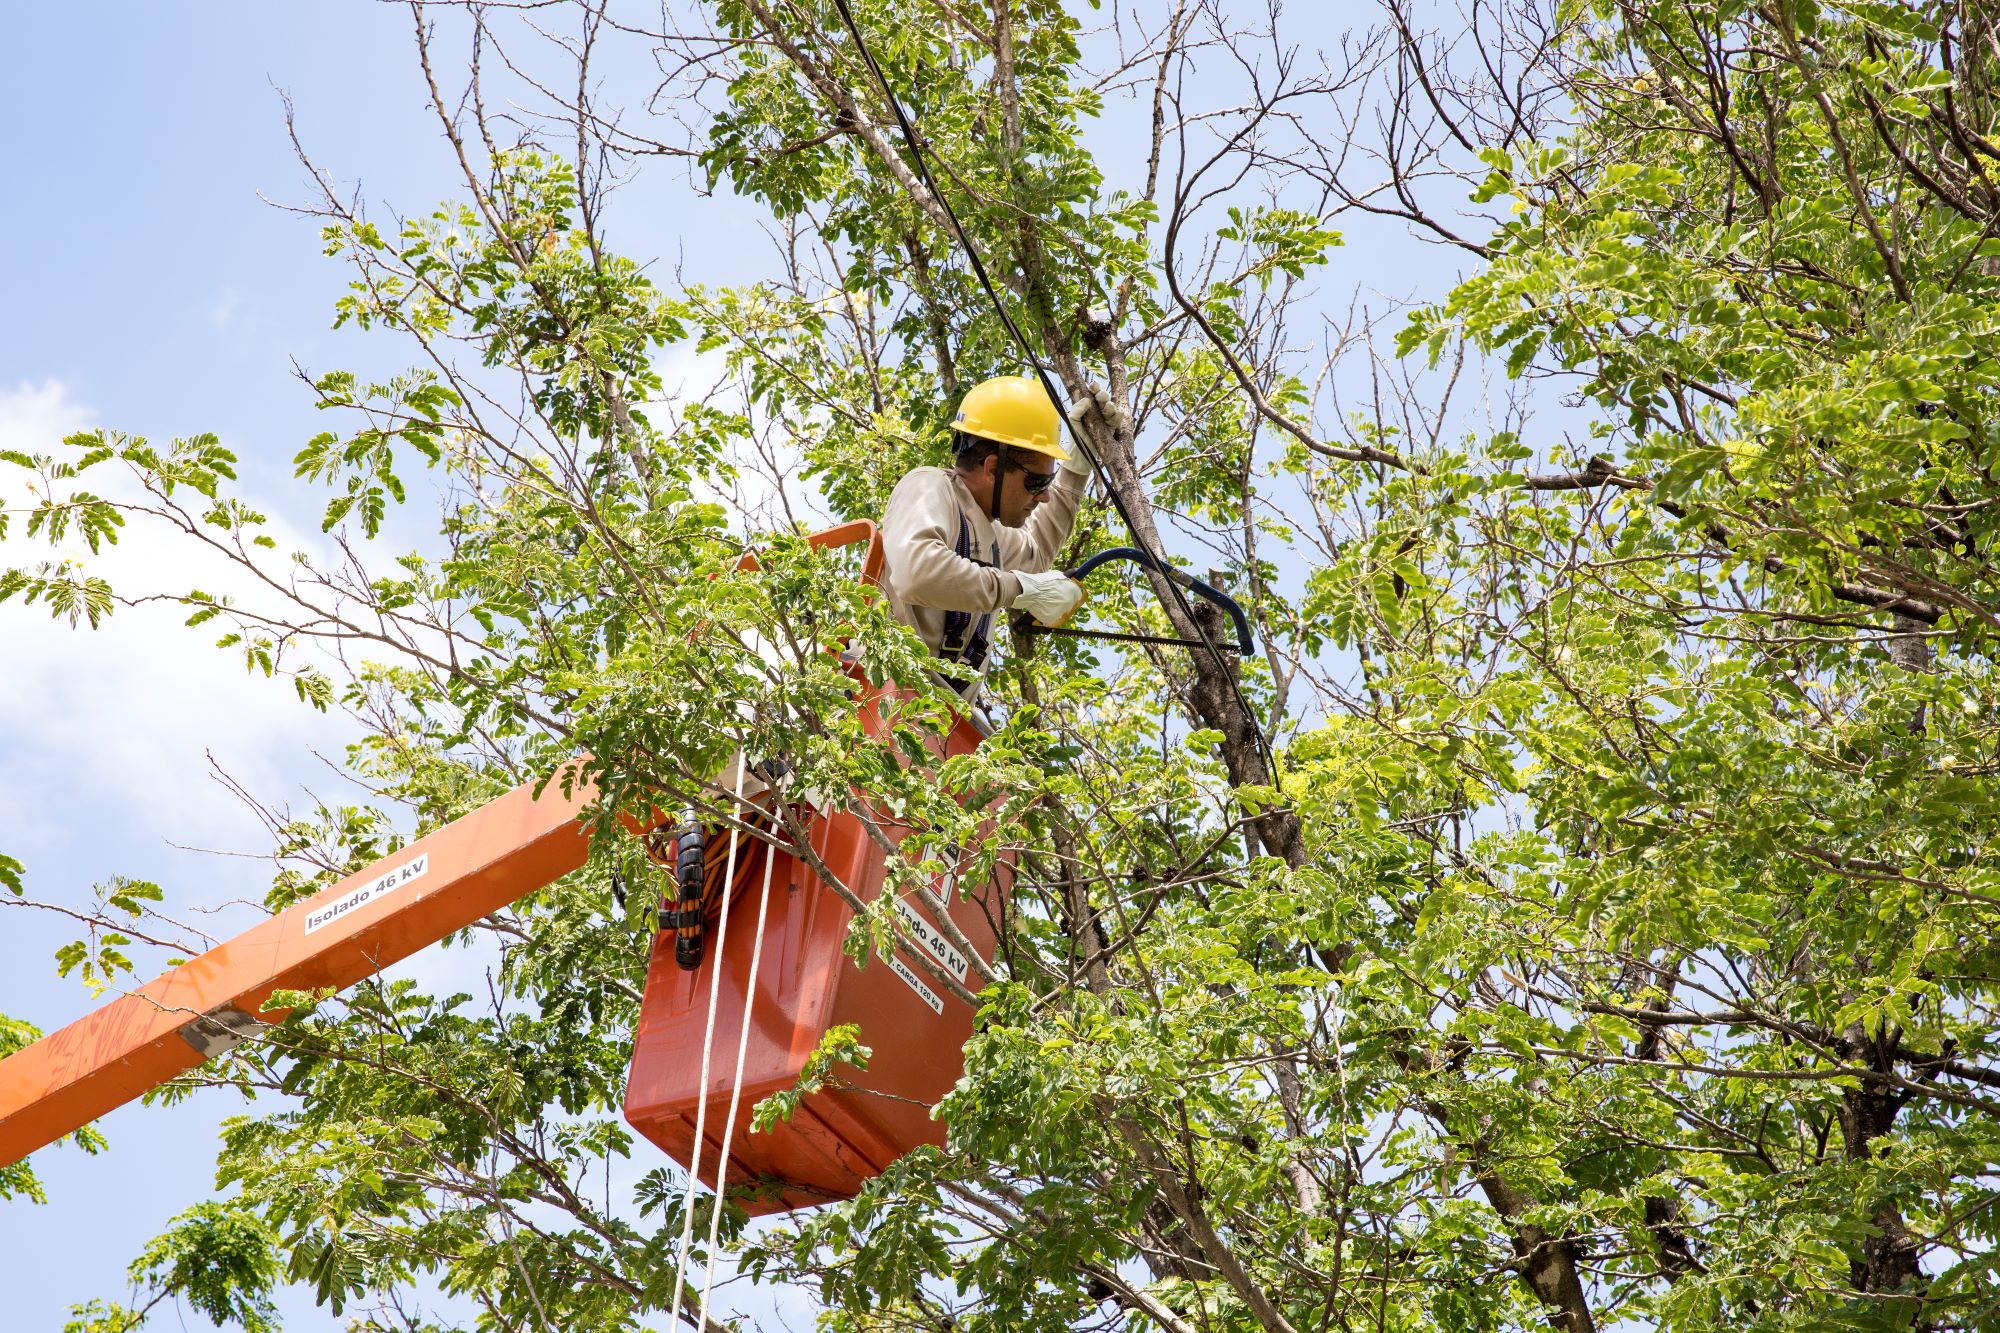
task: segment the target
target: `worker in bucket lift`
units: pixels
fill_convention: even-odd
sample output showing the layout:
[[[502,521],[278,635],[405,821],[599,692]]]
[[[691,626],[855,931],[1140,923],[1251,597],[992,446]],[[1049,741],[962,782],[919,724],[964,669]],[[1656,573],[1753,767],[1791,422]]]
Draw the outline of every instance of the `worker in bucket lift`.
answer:
[[[989,651],[993,616],[1003,610],[1023,610],[1048,627],[1058,626],[1073,614],[1085,596],[1080,584],[1050,567],[1076,520],[1090,463],[1062,443],[1062,415],[1037,379],[1006,375],[985,381],[967,392],[953,421],[954,466],[913,468],[896,486],[882,516],[885,567],[882,582],[894,615],[914,628],[934,653],[961,669],[951,673],[954,687],[975,703]],[[705,923],[717,916],[728,885],[744,883],[756,857],[769,854],[759,842],[709,836],[693,813],[653,853],[672,868],[679,896],[661,924],[676,929],[675,957],[683,968],[696,968],[704,955]],[[780,759],[744,764],[740,754],[714,782],[743,808],[753,826],[770,826],[773,788],[785,788],[790,768]],[[1072,418],[1099,411],[1116,430],[1130,425],[1102,387],[1095,385],[1071,407]],[[800,794],[817,809],[828,798]]]
[[[953,421],[954,466],[913,468],[895,487],[882,516],[886,571],[883,582],[894,614],[917,631],[934,654],[965,669],[955,687],[971,696],[987,661],[995,612],[1024,610],[1045,626],[1059,626],[1073,614],[1084,597],[1082,586],[1050,566],[1070,533],[1091,468],[1087,459],[1063,447],[1062,414],[1035,377],[1005,376],[985,381],[967,392]],[[1094,409],[1112,417],[1116,411],[1100,386],[1071,407],[1072,418]]]

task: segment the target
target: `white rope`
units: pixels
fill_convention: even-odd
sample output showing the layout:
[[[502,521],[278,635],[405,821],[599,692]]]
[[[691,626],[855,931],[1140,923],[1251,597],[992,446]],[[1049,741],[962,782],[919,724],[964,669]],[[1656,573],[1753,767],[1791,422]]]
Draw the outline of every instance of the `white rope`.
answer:
[[[699,1309],[698,1329],[706,1329],[717,1255],[722,1197],[734,1124],[739,1108],[750,1026],[765,931],[770,886],[777,857],[777,846],[773,843],[765,847],[765,863],[752,953],[749,969],[734,1074],[717,1170],[716,1205],[712,1213],[708,1242],[707,1270]],[[774,788],[771,793],[775,815],[779,795]]]
[[[726,874],[718,915],[719,919],[713,952],[708,955],[711,963],[711,977],[701,1059],[696,1122],[683,1205],[683,1228],[679,1243],[673,1290],[676,1314],[681,1311],[683,1287],[693,1236],[693,1213],[698,1184],[698,1174],[703,1149],[713,1041],[719,997],[723,951],[726,940],[731,901],[729,878],[733,880],[740,834],[743,783],[748,764],[742,752],[738,753]],[[705,1328],[707,1299],[704,1292],[701,1318],[696,1329]],[[712,1275],[714,1240],[710,1241],[709,1267]],[[761,945],[762,922],[760,910],[759,936]]]

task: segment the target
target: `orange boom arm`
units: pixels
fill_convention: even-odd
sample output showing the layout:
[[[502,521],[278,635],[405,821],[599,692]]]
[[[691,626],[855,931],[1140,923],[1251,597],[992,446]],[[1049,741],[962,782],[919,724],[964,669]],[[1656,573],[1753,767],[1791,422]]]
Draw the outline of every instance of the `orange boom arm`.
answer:
[[[587,837],[578,818],[594,794],[580,781],[565,795],[561,773],[536,797],[533,783],[522,786],[0,1061],[0,1166],[14,1162],[231,1047],[285,1015],[260,1009],[274,990],[341,989],[363,979],[579,868],[587,857]]]
[[[16,1053],[0,1061],[0,1165],[8,1165],[221,1053],[285,1015],[260,1008],[275,990],[344,989],[581,867],[587,858],[587,838],[579,819],[596,793],[570,769],[558,773],[538,798],[527,783]],[[824,548],[866,544],[859,576],[867,585],[879,581],[885,557],[875,524],[858,519],[811,535],[811,544]],[[632,833],[645,833],[643,821],[625,820]],[[745,555],[739,569],[755,569],[755,557]]]

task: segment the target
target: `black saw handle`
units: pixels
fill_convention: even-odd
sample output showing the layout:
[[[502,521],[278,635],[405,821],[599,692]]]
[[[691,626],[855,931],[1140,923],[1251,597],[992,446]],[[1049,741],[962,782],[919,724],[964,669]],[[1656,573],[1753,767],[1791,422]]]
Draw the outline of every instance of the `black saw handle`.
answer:
[[[1069,578],[1080,581],[1087,575],[1104,564],[1118,560],[1127,560],[1160,573],[1189,591],[1227,612],[1236,628],[1238,653],[1247,657],[1253,650],[1253,638],[1245,612],[1235,600],[1209,584],[1155,558],[1145,551],[1130,547],[1116,547],[1097,552],[1075,568],[1063,571]]]

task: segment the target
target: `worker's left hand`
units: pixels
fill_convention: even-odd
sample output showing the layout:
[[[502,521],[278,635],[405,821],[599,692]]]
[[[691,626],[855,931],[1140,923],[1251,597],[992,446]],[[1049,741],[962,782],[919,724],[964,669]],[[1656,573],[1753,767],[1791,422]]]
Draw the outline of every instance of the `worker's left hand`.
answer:
[[[1058,571],[1037,572],[1015,571],[1021,589],[1012,603],[1012,609],[1028,611],[1043,628],[1059,628],[1073,615],[1084,599],[1085,591],[1081,584]]]

